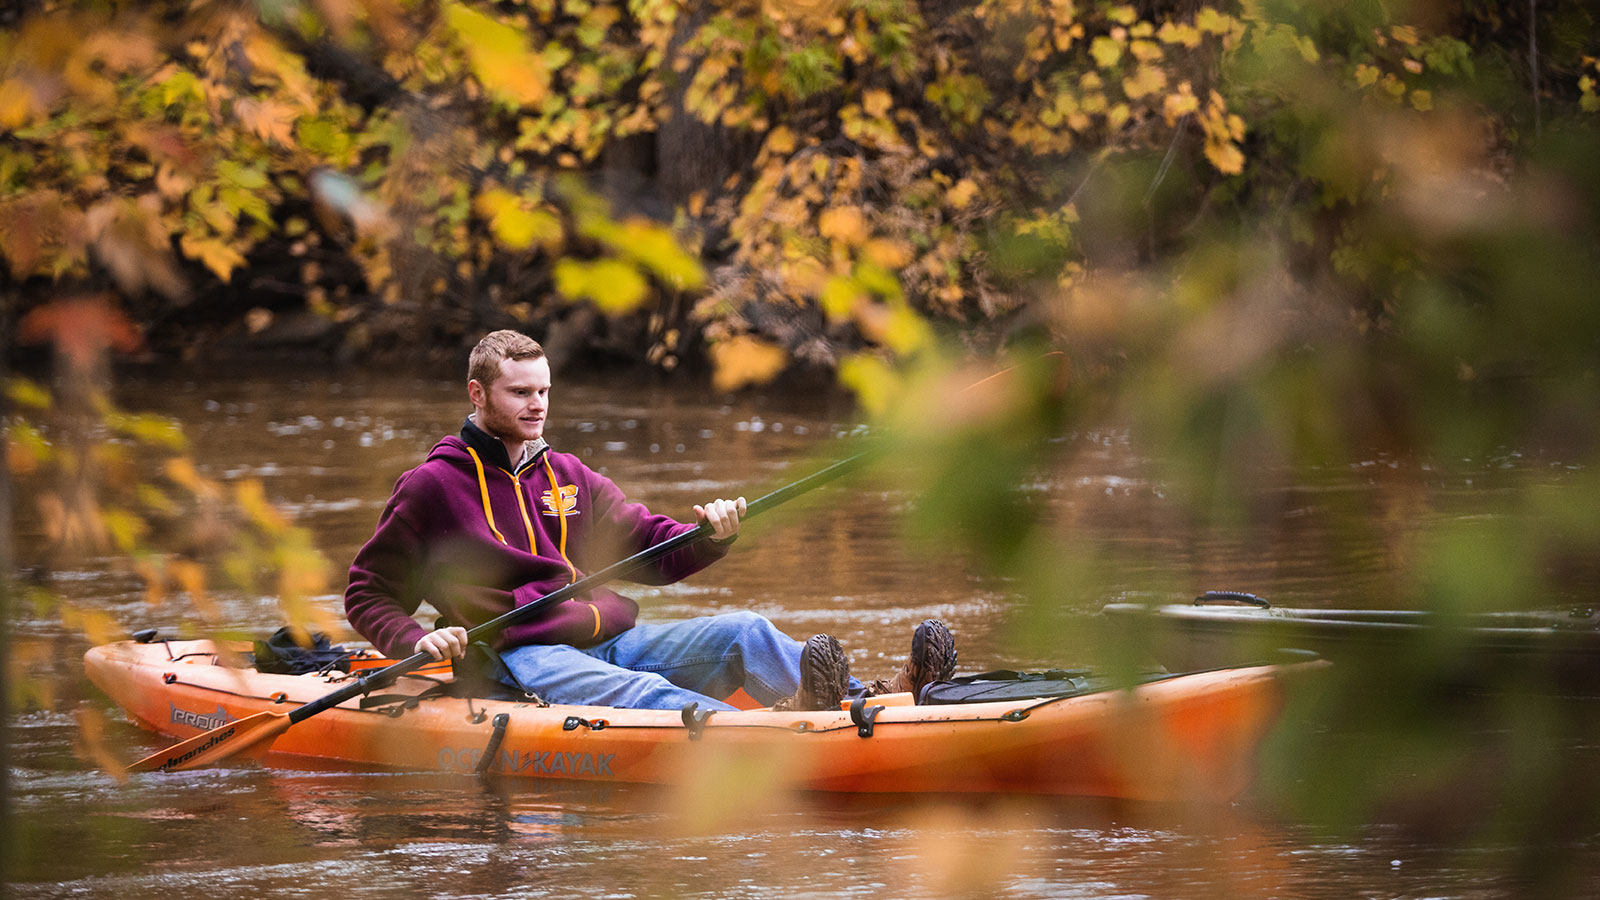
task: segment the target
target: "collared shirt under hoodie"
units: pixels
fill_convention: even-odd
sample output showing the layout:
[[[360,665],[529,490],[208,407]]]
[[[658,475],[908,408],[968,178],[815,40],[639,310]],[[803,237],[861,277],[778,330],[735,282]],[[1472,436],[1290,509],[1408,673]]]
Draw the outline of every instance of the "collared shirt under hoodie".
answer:
[[[424,463],[400,476],[374,535],[355,557],[345,598],[346,615],[357,630],[390,658],[405,658],[428,630],[411,618],[425,600],[454,624],[470,628],[560,588],[594,571],[693,528],[628,500],[611,480],[586,467],[576,455],[557,452],[541,441],[531,442],[514,469],[503,443],[467,419],[459,436],[444,437],[430,452]],[[639,610],[633,600],[598,587],[506,630],[497,642],[503,647],[534,643],[589,646],[632,628]],[[724,555],[728,548],[701,540],[630,576],[638,583],[665,584],[685,578]]]

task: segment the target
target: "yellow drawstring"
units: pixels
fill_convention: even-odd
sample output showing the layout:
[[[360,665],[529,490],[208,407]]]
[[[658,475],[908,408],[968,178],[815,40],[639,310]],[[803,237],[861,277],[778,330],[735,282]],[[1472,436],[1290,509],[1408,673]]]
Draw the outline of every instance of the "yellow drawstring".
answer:
[[[469,445],[467,449],[475,464],[483,508],[488,526],[495,537],[504,545],[508,545],[506,539],[497,529],[491,509],[487,483],[483,465],[477,453]]]
[[[566,553],[567,533],[567,506],[555,473],[547,455],[543,459],[544,466],[551,488],[551,503],[557,515],[559,524],[559,538],[558,553],[567,564],[573,584],[579,579],[578,571]],[[597,638],[602,634],[603,624],[598,606],[587,600],[579,600],[590,606],[594,616],[595,626],[592,637]]]
[[[566,520],[567,508],[555,473],[546,456],[543,462],[551,487],[551,505],[559,520],[559,537],[558,552],[569,569],[570,583],[576,583],[579,579],[578,570],[567,555],[566,548],[568,530]],[[505,546],[510,544],[496,526],[490,503],[488,488],[484,467],[479,455],[469,446],[468,451],[474,462],[486,521],[495,538]],[[516,474],[505,472],[512,481],[520,513],[524,523],[529,542],[529,552],[537,554],[535,532],[523,494],[521,482]],[[595,618],[594,637],[598,637],[604,627],[598,606],[588,601],[578,601],[590,606]]]
[[[551,494],[552,504],[557,514],[559,522],[559,541],[558,552],[567,565],[571,574],[572,582],[576,582],[579,578],[576,568],[567,555],[566,548],[568,530],[566,520],[567,512],[565,500],[563,496],[554,471],[546,456],[543,462],[551,487]]]
[[[514,485],[514,490],[522,519],[524,522],[529,541],[529,548],[530,552],[536,553],[535,543],[535,533],[523,495],[520,481],[516,475],[507,472]]]

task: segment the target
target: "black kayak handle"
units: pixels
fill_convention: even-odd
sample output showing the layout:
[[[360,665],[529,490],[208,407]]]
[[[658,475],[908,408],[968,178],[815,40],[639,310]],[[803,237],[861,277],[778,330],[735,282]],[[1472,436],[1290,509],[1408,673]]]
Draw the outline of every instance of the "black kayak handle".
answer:
[[[1271,602],[1251,593],[1232,591],[1207,591],[1195,598],[1192,605],[1203,606],[1215,602],[1230,602],[1246,604],[1265,609],[1271,609]]]

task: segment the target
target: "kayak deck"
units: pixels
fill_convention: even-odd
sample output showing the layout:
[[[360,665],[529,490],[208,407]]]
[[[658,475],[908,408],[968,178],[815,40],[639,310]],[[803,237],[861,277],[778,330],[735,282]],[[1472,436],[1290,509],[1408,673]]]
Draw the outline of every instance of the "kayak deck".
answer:
[[[269,759],[299,757],[407,769],[659,784],[684,783],[711,765],[759,765],[796,789],[859,792],[1019,792],[1151,800],[1226,800],[1243,790],[1252,779],[1257,749],[1281,709],[1282,673],[1309,665],[1253,667],[1176,676],[1136,687],[1061,698],[916,707],[905,695],[871,699],[851,708],[816,712],[734,711],[691,717],[679,711],[560,705],[446,696],[447,669],[405,675],[397,683],[305,719],[262,747]],[[85,657],[89,677],[141,726],[174,738],[188,738],[263,710],[285,713],[348,684],[349,674],[278,675],[237,667],[246,644],[221,645],[208,641],[120,642],[90,649]]]
[[[1156,606],[1117,602],[1104,606],[1102,613],[1144,643],[1155,660],[1170,668],[1239,665],[1287,648],[1313,652],[1348,669],[1354,668],[1411,679],[1426,675],[1417,668],[1427,662],[1444,687],[1467,693],[1490,692],[1505,689],[1575,697],[1600,696],[1600,619],[1591,611],[1522,611],[1450,615],[1420,610],[1279,608],[1251,596],[1252,605],[1171,604]]]

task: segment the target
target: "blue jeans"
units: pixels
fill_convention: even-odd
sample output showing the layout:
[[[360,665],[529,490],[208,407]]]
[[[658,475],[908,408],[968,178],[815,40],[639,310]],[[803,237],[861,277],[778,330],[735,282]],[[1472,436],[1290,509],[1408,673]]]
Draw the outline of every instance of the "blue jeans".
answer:
[[[801,643],[791,639],[761,615],[745,611],[664,624],[640,624],[600,644],[581,649],[566,645],[525,645],[501,653],[505,664],[524,686],[549,703],[652,709],[679,709],[694,701],[700,709],[729,710],[736,708],[722,701],[741,687],[759,703],[767,705],[794,694],[799,684]]]

